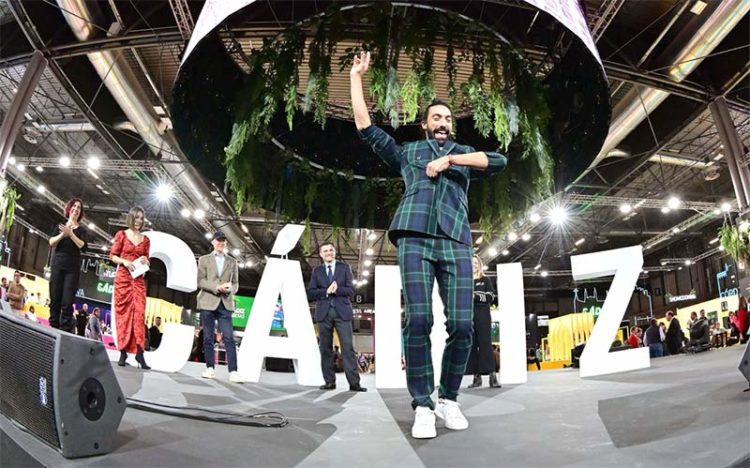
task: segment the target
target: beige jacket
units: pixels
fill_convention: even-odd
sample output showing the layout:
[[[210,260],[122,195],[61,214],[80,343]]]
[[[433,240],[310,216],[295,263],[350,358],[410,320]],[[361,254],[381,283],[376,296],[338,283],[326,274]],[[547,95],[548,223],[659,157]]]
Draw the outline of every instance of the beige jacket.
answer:
[[[25,301],[26,291],[25,287],[19,283],[11,282],[8,288],[7,294],[8,302],[10,303],[11,309],[16,310],[23,310]]]
[[[197,298],[197,310],[204,310],[213,311],[217,309],[221,301],[227,310],[234,311],[235,307],[234,296],[238,290],[238,284],[239,278],[237,261],[225,253],[225,259],[222,273],[217,272],[216,262],[212,253],[201,257],[198,259],[198,284],[199,292]],[[229,293],[220,295],[217,291],[219,285],[228,282],[232,283],[232,287]]]

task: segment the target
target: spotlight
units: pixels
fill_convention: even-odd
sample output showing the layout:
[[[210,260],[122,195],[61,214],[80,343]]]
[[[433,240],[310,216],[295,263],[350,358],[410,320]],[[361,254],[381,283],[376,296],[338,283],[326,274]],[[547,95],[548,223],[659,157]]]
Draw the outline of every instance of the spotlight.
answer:
[[[670,197],[667,203],[667,206],[671,209],[678,209],[681,204],[681,200],[674,196]]]
[[[16,166],[18,171],[20,172],[24,172],[25,170],[25,165],[21,163]]]
[[[44,171],[43,167],[38,165],[38,166],[35,167],[36,172],[40,173]]]
[[[374,250],[371,248],[367,248],[365,252],[366,255],[370,256],[374,255]]]
[[[249,233],[249,230],[246,225],[242,224],[240,224],[240,226],[243,232],[247,234]]]
[[[367,258],[364,262],[364,266],[366,267],[370,267],[372,264],[372,260],[368,259]]]
[[[11,157],[8,158],[8,164],[11,165],[16,165],[17,160],[16,159],[16,158],[11,156]]]
[[[96,227],[95,223],[92,222],[88,224],[88,228],[91,230],[94,230]]]
[[[531,237],[529,233],[524,233],[522,236],[522,240],[525,241],[529,241]]]
[[[689,260],[685,260],[684,264],[687,266],[691,265],[692,264],[691,260],[687,259]]]
[[[37,188],[36,187],[37,192],[41,193],[45,193],[46,189],[46,187],[45,186],[40,184]]]
[[[373,241],[375,241],[377,238],[377,234],[373,232],[371,232],[368,236],[368,240]]]
[[[511,231],[508,235],[507,237],[509,241],[516,241],[518,238],[518,234],[513,231]]]
[[[661,208],[661,213],[666,214],[670,212],[671,210],[670,208],[665,206]]]
[[[204,235],[205,238],[210,240],[211,238],[212,240],[213,234],[210,232],[206,232]]]
[[[541,217],[538,213],[534,212],[532,212],[529,218],[532,223],[536,223],[540,221]]]
[[[496,248],[494,247],[490,247],[488,250],[488,254],[493,257],[496,256],[497,256],[498,252]]]
[[[548,275],[548,271],[544,270],[542,272],[541,270],[541,274],[540,272],[541,277],[547,277]]]
[[[362,279],[360,283],[364,285],[368,284],[368,280],[366,279]]]
[[[249,261],[245,262],[245,267],[247,268],[251,268],[255,265],[254,264],[251,260],[247,260]]]
[[[70,158],[67,156],[61,156],[59,159],[59,163],[61,167],[65,167],[66,168],[70,166],[71,162]]]
[[[205,211],[201,209],[196,209],[193,214],[194,218],[199,220],[204,218],[205,216]]]
[[[233,255],[235,256],[239,256],[241,252],[240,253],[240,249],[236,248],[232,250]]]
[[[534,270],[539,270],[541,268],[541,264],[537,264],[534,268]]]
[[[480,245],[483,241],[483,236],[481,235],[476,239],[475,244],[476,245]]]
[[[726,213],[730,211],[731,209],[731,205],[727,202],[723,202],[720,207],[722,212]]]
[[[722,245],[720,245],[719,248],[720,251],[724,251],[724,246]]]
[[[508,252],[510,251],[506,249],[502,251],[502,255],[504,256],[508,256],[510,252]]]
[[[488,269],[488,265],[483,265],[482,268],[483,271],[487,271]]]
[[[549,215],[550,221],[555,225],[560,226],[564,224],[568,217],[568,214],[564,207],[558,206],[551,211]]]
[[[156,195],[158,200],[162,202],[166,202],[166,201],[170,200],[173,194],[172,186],[163,183],[159,185],[156,189]]]
[[[101,162],[99,158],[94,156],[88,158],[87,163],[88,168],[95,170],[99,169],[101,166]]]
[[[363,270],[361,273],[361,275],[365,277],[369,277],[370,273],[369,270]]]
[[[672,233],[675,234],[676,234],[680,232],[680,229],[677,227],[676,227],[672,229]]]
[[[713,210],[713,214],[718,216],[719,215],[723,212],[718,208],[717,208]]]
[[[576,247],[577,246],[578,246],[585,242],[586,239],[584,238],[582,238],[578,240],[575,242]]]
[[[180,212],[180,213],[183,218],[187,218],[190,217],[191,213],[189,209],[185,208],[183,208]]]
[[[628,203],[624,203],[619,206],[619,208],[620,212],[624,214],[630,213],[632,210],[632,206]]]

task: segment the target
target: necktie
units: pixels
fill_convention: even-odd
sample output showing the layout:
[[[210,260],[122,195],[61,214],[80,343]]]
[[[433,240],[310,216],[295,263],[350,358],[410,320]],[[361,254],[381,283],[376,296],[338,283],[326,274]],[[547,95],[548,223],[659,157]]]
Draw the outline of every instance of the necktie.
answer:
[[[332,283],[333,279],[333,276],[331,264],[327,266],[328,271],[327,272],[327,276],[329,284]]]

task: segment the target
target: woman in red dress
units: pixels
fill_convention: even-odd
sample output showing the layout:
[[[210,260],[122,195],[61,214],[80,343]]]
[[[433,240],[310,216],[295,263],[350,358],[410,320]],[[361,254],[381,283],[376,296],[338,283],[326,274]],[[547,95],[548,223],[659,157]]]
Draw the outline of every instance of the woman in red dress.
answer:
[[[136,206],[129,211],[126,218],[128,229],[119,231],[115,235],[109,258],[118,266],[114,283],[114,298],[117,345],[121,353],[118,366],[126,366],[127,353],[136,353],[135,358],[141,368],[149,369],[142,354],[145,347],[145,335],[144,331],[146,299],[146,288],[144,275],[133,278],[130,272],[135,269],[134,262],[139,261],[149,263],[150,240],[140,232],[144,225],[144,211],[142,207]]]

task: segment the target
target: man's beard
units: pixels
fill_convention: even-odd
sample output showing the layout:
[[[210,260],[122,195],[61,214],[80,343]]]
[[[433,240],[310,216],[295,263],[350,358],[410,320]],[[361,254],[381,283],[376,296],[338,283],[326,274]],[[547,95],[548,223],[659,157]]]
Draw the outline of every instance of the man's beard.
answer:
[[[440,126],[433,129],[428,128],[426,131],[428,139],[434,139],[438,141],[441,145],[450,138],[450,132],[446,126]],[[444,134],[440,134],[440,132],[444,132]]]

